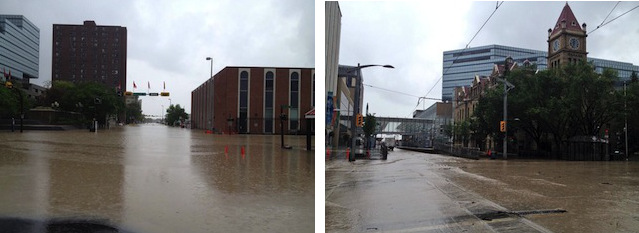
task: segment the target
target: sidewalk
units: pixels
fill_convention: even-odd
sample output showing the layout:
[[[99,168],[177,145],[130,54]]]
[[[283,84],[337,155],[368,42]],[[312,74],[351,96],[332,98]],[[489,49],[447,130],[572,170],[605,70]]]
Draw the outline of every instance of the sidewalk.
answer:
[[[442,168],[435,163],[429,161],[423,157],[441,159],[448,159],[442,156],[423,154],[401,150],[397,150],[389,153],[389,160],[358,160],[350,163],[344,159],[334,159],[326,162],[326,188],[325,192],[326,232],[550,232],[526,219],[510,213],[504,208],[443,178],[438,172]]]

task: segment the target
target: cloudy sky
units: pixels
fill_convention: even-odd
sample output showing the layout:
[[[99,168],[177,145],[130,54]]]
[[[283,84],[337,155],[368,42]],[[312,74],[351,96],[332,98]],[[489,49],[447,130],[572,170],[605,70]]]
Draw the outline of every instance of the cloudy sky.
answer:
[[[191,110],[191,91],[205,81],[210,76],[210,63],[205,57],[213,57],[213,74],[228,66],[259,66],[314,67],[315,21],[314,1],[310,0],[264,0],[256,1],[234,0],[196,0],[182,1],[160,0],[134,0],[96,1],[74,0],[59,1],[49,0],[1,0],[0,5],[0,14],[12,14],[23,15],[40,29],[40,78],[33,83],[42,84],[51,79],[52,24],[82,24],[86,20],[94,20],[97,25],[113,25],[127,27],[128,34],[127,89],[131,90],[133,81],[146,92],[147,81],[151,86],[151,92],[162,92],[162,83],[166,81],[166,88],[171,94],[171,102],[183,106],[189,114]],[[162,113],[161,105],[168,108],[169,102],[168,98],[154,97],[142,97],[144,114],[158,115]]]
[[[364,104],[369,103],[369,111],[379,116],[411,117],[414,110],[426,108],[433,104],[434,100],[418,103],[418,95],[441,99],[441,84],[443,51],[459,49],[464,48],[497,6],[497,2],[475,2],[465,1],[459,2],[439,1],[435,2],[341,1],[340,5],[342,16],[341,41],[339,63],[344,65],[371,64],[391,64],[397,69],[387,69],[376,67],[363,69],[364,84],[400,92],[401,94],[365,86]],[[504,2],[469,46],[474,47],[496,44],[547,51],[547,29],[553,27],[566,1],[559,2]],[[593,32],[587,38],[588,57],[599,58],[627,62],[639,65],[639,9],[636,9]],[[588,32],[599,26],[613,8],[617,2],[568,2],[579,23],[586,23]],[[639,2],[621,2],[610,15],[606,22],[639,5]]]

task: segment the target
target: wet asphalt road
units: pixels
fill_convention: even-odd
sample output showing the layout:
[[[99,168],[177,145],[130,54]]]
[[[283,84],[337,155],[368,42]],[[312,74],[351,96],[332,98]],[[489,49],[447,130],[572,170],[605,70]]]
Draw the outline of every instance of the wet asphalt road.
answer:
[[[639,164],[623,162],[591,162],[499,160],[473,160],[401,150],[390,153],[388,160],[359,160],[353,163],[338,159],[326,162],[326,232],[635,232],[639,230]]]
[[[314,232],[314,152],[305,150],[305,138],[300,136],[286,136],[286,143],[293,146],[292,150],[280,150],[280,136],[250,135],[209,135],[200,131],[167,127],[160,125],[136,125],[92,133],[83,130],[73,131],[27,131],[23,134],[0,131],[0,226],[12,226],[18,229],[42,229],[60,227],[61,223],[74,223],[76,227],[85,227],[94,223],[101,223],[118,232]]]

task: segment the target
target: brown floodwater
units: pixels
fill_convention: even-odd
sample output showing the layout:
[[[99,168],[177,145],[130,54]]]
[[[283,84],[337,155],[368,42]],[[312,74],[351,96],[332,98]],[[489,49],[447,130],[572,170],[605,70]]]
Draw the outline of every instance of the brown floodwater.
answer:
[[[474,192],[512,211],[563,209],[566,213],[556,214],[535,214],[524,216],[528,219],[554,232],[639,232],[639,163],[635,162],[616,161],[612,162],[580,161],[567,161],[545,160],[540,161],[514,160],[470,160],[455,158],[433,157],[433,161],[450,166],[452,168],[444,171],[445,177],[461,186]]]
[[[314,232],[314,151],[306,151],[304,136],[286,136],[286,144],[294,146],[291,150],[280,149],[280,136],[256,135],[217,135],[205,134],[201,131],[167,127],[155,124],[127,126],[92,133],[84,130],[70,131],[26,131],[22,133],[0,132],[0,219],[24,219],[42,222],[52,220],[97,221],[131,232]]]

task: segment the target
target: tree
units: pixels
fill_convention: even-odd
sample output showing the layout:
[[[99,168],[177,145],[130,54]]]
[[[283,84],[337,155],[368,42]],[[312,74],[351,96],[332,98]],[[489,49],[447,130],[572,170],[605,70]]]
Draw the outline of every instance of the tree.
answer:
[[[22,89],[15,86],[11,88],[7,88],[3,86],[0,86],[0,109],[3,111],[0,111],[0,118],[11,118],[9,117],[19,118],[20,112],[20,96],[22,96],[24,110],[29,109],[32,104],[25,93]]]
[[[41,104],[45,106],[51,106],[51,104],[57,102],[60,109],[62,110],[81,113],[83,119],[74,119],[80,123],[87,123],[95,118],[100,124],[105,125],[108,117],[125,110],[124,102],[121,97],[118,97],[114,89],[107,87],[100,83],[90,82],[75,84],[65,81],[53,81],[50,89],[46,92]]]
[[[632,84],[633,83],[637,83],[635,82],[639,81],[639,78],[636,72],[634,70],[631,74],[630,79]]]
[[[377,125],[375,116],[370,114],[367,114],[365,119],[363,129],[365,136],[365,137],[367,140],[367,148],[369,147],[370,141],[370,136],[375,134],[376,125]]]
[[[141,106],[141,100],[139,100],[132,103],[126,105],[126,117],[127,117],[126,121],[127,125],[129,123],[140,122],[144,121],[144,117],[142,113]]]
[[[168,109],[166,111],[167,115],[165,120],[167,124],[173,126],[177,121],[182,122],[187,119],[188,119],[188,115],[182,107],[181,108],[179,104],[175,105],[170,105]]]
[[[607,69],[601,74],[596,73],[590,64],[585,62],[575,63],[535,73],[525,69],[511,72],[506,79],[517,87],[509,92],[508,105],[509,124],[508,129],[509,135],[513,135],[515,128],[513,123],[515,118],[519,119],[516,128],[524,132],[539,145],[550,151],[550,146],[541,146],[546,145],[547,140],[551,140],[553,145],[552,152],[557,156],[562,150],[563,144],[573,136],[582,135],[594,136],[601,135],[601,131],[617,117],[622,116],[621,111],[623,106],[622,93],[615,91],[613,84],[618,79],[615,71]],[[498,123],[502,119],[503,97],[503,84],[488,90],[480,100],[475,112],[475,118],[471,125],[476,134],[484,137],[490,135],[497,140],[503,140],[503,135],[499,132]]]

